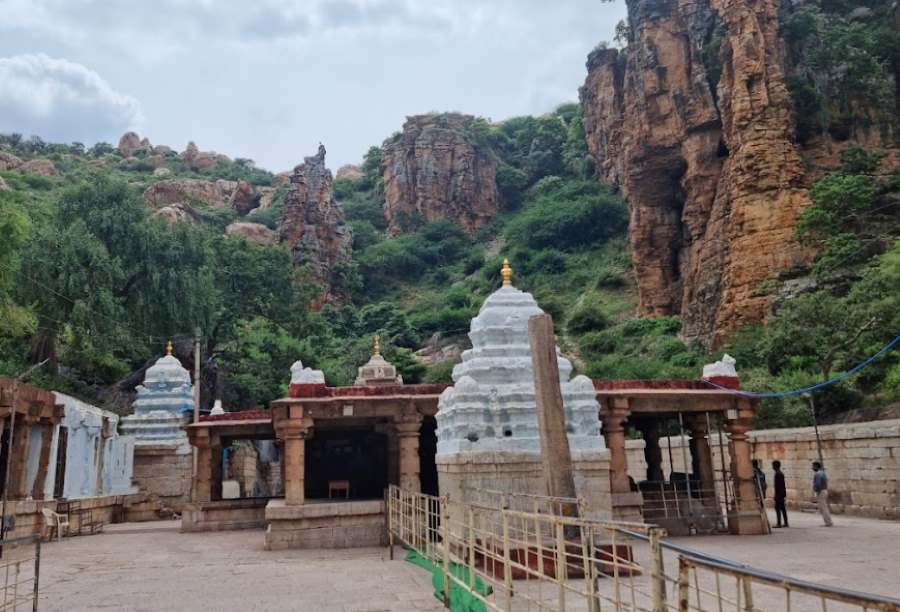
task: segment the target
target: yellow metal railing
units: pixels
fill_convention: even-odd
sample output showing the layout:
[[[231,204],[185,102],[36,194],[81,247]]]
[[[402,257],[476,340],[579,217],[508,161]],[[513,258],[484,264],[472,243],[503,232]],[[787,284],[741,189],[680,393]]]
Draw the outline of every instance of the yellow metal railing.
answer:
[[[821,612],[860,611],[900,612],[900,601],[878,596],[851,592],[793,579],[701,553],[663,540],[666,531],[655,526],[637,523],[585,519],[566,515],[573,500],[524,496],[537,511],[509,509],[509,498],[498,494],[500,501],[466,503],[391,487],[388,491],[388,532],[392,558],[394,545],[400,543],[418,552],[442,575],[444,603],[449,606],[454,589],[481,602],[487,611],[508,612],[523,610],[566,612],[636,611],[659,612],[723,611],[754,612],[784,610],[794,612],[813,610]]]

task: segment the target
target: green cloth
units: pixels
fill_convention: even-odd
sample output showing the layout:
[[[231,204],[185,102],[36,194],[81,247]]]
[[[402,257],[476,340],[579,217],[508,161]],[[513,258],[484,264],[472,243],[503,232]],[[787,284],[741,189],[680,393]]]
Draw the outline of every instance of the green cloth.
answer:
[[[486,606],[476,597],[471,594],[468,589],[460,586],[456,582],[450,581],[450,612],[486,612]],[[443,602],[443,590],[444,574],[443,569],[430,561],[414,550],[409,549],[404,559],[429,571],[432,575],[433,594],[439,600]],[[469,580],[469,571],[467,567],[456,563],[451,563],[450,570],[453,576],[468,584]],[[484,582],[481,578],[476,576],[474,584],[474,591],[483,597],[489,595],[493,592],[492,587]]]

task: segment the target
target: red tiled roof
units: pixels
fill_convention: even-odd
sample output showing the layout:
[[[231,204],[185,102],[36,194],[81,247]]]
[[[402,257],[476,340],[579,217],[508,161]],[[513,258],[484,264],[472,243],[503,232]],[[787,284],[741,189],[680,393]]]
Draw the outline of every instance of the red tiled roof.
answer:
[[[361,386],[329,387],[323,384],[291,384],[289,391],[289,397],[294,398],[360,397],[378,397],[404,395],[438,395],[451,385],[443,384],[377,385]]]
[[[653,380],[593,380],[594,388],[599,391],[632,390],[636,389],[677,390],[709,390],[717,388],[703,380],[669,379],[655,379]],[[708,380],[716,385],[732,389],[740,389],[740,379],[732,377],[713,377]]]
[[[201,422],[226,421],[261,420],[271,420],[271,412],[268,410],[250,410],[248,411],[227,412],[220,414],[212,414],[199,417]]]

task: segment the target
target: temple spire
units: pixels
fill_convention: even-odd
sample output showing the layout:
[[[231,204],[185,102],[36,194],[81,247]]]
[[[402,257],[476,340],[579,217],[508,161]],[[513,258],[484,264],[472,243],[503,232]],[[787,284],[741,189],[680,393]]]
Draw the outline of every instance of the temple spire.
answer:
[[[167,356],[171,356],[173,351],[173,345],[171,340],[168,340],[166,346],[166,354]]]
[[[503,281],[503,286],[512,286],[512,269],[509,262],[508,258],[504,258],[501,270],[501,274]]]
[[[380,339],[377,333],[373,338],[373,356],[381,356]]]

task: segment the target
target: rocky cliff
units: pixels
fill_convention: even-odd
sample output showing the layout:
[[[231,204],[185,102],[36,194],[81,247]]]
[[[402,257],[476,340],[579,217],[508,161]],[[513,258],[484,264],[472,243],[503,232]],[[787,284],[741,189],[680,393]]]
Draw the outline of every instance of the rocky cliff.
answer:
[[[787,78],[801,73],[802,54],[785,43],[783,23],[790,18],[791,3],[767,0],[628,0],[627,46],[622,50],[597,48],[587,59],[588,75],[581,92],[588,145],[603,178],[620,187],[630,207],[630,239],[642,315],[682,314],[684,337],[717,343],[730,330],[765,319],[768,303],[759,286],[784,271],[806,265],[812,255],[796,242],[793,225],[810,202],[808,187],[824,165],[834,164],[839,150],[863,139],[863,133],[845,133],[838,138],[827,129],[802,141],[797,137],[795,103]],[[866,130],[867,146],[875,133],[879,145],[893,147],[897,143],[891,130]]]
[[[498,212],[498,196],[496,182],[496,163],[493,158],[472,143],[467,131],[476,119],[471,116],[455,114],[408,116],[402,132],[386,143],[383,148],[385,206],[384,210],[390,232],[398,234],[417,217],[428,222],[447,219],[473,233],[490,222]]]
[[[323,294],[312,303],[314,308],[329,300],[348,298],[342,284],[340,264],[349,262],[352,254],[352,232],[345,222],[343,209],[334,197],[332,173],[325,167],[325,149],[320,145],[318,155],[304,158],[304,163],[296,167],[290,177],[290,186],[285,198],[283,214],[279,229],[281,242],[290,250],[295,264],[308,270],[314,279],[323,286]]]

